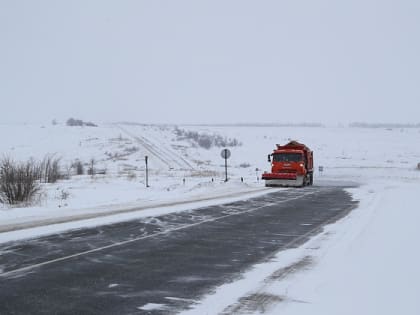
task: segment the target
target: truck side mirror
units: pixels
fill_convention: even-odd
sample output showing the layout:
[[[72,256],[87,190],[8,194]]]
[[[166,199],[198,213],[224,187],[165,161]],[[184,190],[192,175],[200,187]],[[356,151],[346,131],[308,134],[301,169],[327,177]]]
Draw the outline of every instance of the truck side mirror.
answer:
[[[271,162],[271,156],[272,155],[268,154],[268,162]]]

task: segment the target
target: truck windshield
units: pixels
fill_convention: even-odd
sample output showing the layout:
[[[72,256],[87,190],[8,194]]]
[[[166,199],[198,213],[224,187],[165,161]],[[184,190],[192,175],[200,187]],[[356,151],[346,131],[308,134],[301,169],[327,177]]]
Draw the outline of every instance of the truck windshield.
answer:
[[[302,154],[298,153],[281,153],[279,154],[273,154],[273,161],[276,162],[298,162],[303,161],[303,157]]]

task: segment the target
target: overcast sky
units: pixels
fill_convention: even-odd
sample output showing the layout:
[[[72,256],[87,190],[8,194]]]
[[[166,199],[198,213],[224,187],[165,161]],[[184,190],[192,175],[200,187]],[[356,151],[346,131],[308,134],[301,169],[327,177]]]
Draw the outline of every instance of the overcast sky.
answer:
[[[358,121],[381,122],[420,122],[420,0],[353,0],[349,1],[305,0],[249,1],[245,0],[201,1],[116,0],[46,1],[0,0],[0,122],[64,120],[71,117],[95,121],[122,121],[181,123],[293,122],[312,121],[329,123]]]

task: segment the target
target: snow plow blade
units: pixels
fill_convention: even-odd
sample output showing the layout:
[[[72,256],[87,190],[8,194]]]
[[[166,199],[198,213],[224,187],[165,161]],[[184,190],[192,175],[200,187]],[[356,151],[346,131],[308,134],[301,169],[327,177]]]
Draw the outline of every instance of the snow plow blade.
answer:
[[[268,187],[302,187],[304,184],[304,177],[302,176],[298,176],[294,173],[267,173],[262,175],[262,179],[265,180],[265,186]]]

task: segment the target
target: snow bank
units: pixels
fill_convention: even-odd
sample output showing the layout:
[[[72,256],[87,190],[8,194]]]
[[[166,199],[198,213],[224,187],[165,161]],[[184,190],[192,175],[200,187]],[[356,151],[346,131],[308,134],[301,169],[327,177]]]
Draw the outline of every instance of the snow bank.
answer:
[[[418,269],[420,262],[420,255],[416,248],[418,247],[420,214],[418,210],[418,184],[406,184],[398,185],[387,183],[382,186],[373,184],[367,191],[358,190],[354,192],[361,201],[361,206],[349,218],[327,230],[330,235],[323,243],[321,249],[312,254],[316,262],[313,269],[271,288],[272,292],[286,296],[288,302],[279,305],[271,314],[413,314],[420,314],[420,301],[417,296],[420,291],[420,273]],[[298,304],[292,300],[306,301]]]

